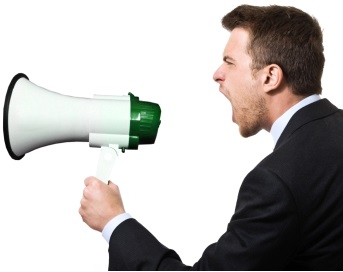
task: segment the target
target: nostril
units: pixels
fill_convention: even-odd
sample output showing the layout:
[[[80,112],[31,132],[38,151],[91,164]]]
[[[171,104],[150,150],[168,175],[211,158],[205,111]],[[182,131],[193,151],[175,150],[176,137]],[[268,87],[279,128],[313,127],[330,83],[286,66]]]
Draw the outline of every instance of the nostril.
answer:
[[[220,82],[224,81],[224,74],[221,70],[219,67],[213,75],[213,80],[218,83],[222,83]]]
[[[220,83],[221,79],[218,75],[217,71],[213,76],[213,80],[218,83]]]

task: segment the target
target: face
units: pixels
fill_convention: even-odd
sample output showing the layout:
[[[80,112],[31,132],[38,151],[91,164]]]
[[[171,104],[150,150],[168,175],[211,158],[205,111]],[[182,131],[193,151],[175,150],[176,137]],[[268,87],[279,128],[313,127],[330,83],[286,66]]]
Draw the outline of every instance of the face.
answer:
[[[253,75],[251,68],[252,59],[247,52],[247,45],[249,41],[249,33],[245,30],[241,28],[237,28],[232,31],[223,53],[223,63],[217,70],[213,76],[214,80],[220,84],[220,92],[231,102],[232,108],[232,115],[233,121],[239,126],[240,134],[244,137],[248,137],[257,133],[264,127],[267,117],[267,109],[262,86],[263,81],[260,71],[256,71]]]

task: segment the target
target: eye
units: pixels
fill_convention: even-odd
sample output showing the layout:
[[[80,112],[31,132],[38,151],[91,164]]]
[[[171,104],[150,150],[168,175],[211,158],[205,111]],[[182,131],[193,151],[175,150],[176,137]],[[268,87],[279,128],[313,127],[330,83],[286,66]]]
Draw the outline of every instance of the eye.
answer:
[[[226,55],[223,59],[224,62],[229,65],[234,65],[234,63],[233,63],[231,58],[227,56]]]

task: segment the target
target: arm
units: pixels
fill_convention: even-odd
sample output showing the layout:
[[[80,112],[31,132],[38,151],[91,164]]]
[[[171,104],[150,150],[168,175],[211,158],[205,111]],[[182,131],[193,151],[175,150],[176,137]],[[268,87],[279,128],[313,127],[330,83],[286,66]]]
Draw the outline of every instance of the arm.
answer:
[[[109,249],[110,256],[109,263],[109,270],[150,270],[153,267],[159,267],[159,259],[165,259],[170,256],[171,263],[176,259],[176,264],[183,266],[177,254],[173,251],[169,250],[161,244],[142,226],[136,220],[126,217],[125,211],[118,186],[109,181],[108,187],[106,184],[94,177],[88,177],[85,181],[85,187],[81,201],[81,205],[79,212],[84,222],[93,229],[98,231],[103,232],[105,227],[112,228],[108,223],[119,218],[119,223],[124,215],[124,220],[119,225],[115,223],[115,229],[109,241],[110,246]],[[143,251],[149,255],[141,263],[139,259],[135,264],[134,250],[129,249],[125,251],[125,244],[129,241],[126,239],[133,239],[136,243],[140,239],[141,233],[145,240],[137,247],[138,251]],[[119,244],[119,251],[111,251],[111,243],[114,241]],[[115,238],[118,229],[124,229],[125,234],[119,234],[119,239]],[[141,227],[140,231],[135,229],[135,224]],[[153,246],[157,243],[158,247]],[[135,266],[135,269],[130,268]],[[125,264],[132,262],[132,264]]]
[[[220,238],[217,243],[211,245],[204,251],[203,255],[193,267],[189,267],[183,264],[176,253],[162,245],[153,235],[134,219],[128,219],[118,226],[111,236],[109,247],[109,270],[185,270],[189,269],[200,270],[272,270],[283,269],[294,254],[299,236],[298,216],[293,197],[281,179],[269,171],[256,167],[245,179],[240,190],[235,213],[228,225],[227,231]]]

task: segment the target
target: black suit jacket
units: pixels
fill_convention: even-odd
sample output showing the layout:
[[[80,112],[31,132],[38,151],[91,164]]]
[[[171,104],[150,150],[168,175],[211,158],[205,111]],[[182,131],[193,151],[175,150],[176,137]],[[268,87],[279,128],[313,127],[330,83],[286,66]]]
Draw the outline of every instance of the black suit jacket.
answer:
[[[299,110],[291,119],[279,139],[273,152],[257,165],[246,177],[241,186],[234,215],[228,225],[227,230],[217,242],[207,247],[199,261],[191,267],[184,265],[177,254],[160,243],[153,235],[134,219],[125,220],[112,234],[109,246],[109,270],[185,270],[189,269],[200,270],[343,270],[343,111],[338,109],[327,100],[322,99]]]

